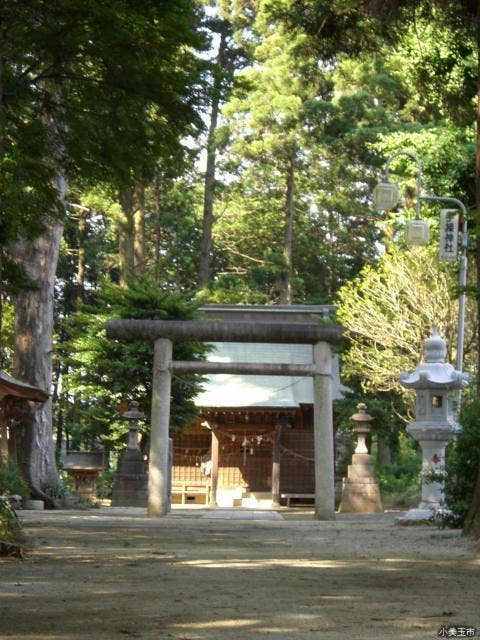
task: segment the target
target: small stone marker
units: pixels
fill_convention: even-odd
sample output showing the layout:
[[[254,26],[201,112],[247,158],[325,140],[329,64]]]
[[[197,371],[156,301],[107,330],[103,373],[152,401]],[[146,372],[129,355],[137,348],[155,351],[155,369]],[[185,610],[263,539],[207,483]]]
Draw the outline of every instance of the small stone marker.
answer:
[[[356,423],[355,432],[358,437],[357,445],[352,458],[352,464],[348,466],[348,477],[343,479],[342,497],[339,509],[339,513],[382,513],[383,509],[378,482],[375,478],[370,455],[366,445],[366,438],[371,429],[369,423],[374,419],[365,412],[366,404],[361,403],[357,405],[358,413],[354,414],[351,419]]]

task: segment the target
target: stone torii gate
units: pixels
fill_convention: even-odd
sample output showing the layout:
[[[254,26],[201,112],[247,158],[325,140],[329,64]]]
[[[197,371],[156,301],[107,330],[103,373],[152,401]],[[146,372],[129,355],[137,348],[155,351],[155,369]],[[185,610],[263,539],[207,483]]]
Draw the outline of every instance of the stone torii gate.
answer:
[[[168,514],[169,504],[168,488],[169,484],[168,445],[170,414],[171,379],[172,372],[190,372],[194,373],[296,376],[312,376],[314,385],[314,449],[315,471],[315,517],[320,520],[329,520],[335,518],[334,489],[334,453],[333,436],[331,344],[339,344],[344,341],[343,328],[338,325],[328,325],[300,323],[255,323],[243,321],[206,322],[198,321],[134,320],[109,320],[106,325],[108,338],[127,341],[138,340],[151,340],[154,344],[154,350],[148,492],[148,515],[153,518]],[[228,363],[197,361],[172,361],[172,347],[175,340],[181,341],[230,342],[251,342],[305,344],[313,344],[313,360],[312,364],[272,363]]]

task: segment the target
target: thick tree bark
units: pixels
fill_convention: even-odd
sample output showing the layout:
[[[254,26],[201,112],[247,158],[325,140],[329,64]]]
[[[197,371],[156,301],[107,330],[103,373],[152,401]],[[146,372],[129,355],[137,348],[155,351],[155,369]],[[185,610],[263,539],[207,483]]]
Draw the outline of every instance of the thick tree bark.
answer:
[[[198,287],[202,289],[209,281],[212,246],[212,230],[214,219],[214,210],[216,155],[215,133],[217,128],[221,97],[222,78],[226,62],[227,31],[225,27],[221,33],[212,96],[212,104],[207,143],[207,154],[204,190],[203,220]]]
[[[475,235],[476,244],[475,248],[476,282],[477,290],[480,290],[480,3],[477,8],[476,32],[477,48],[477,100],[476,123],[476,165],[475,186],[476,196]],[[477,384],[480,389],[480,303],[477,303]]]
[[[283,254],[285,262],[285,269],[282,281],[282,288],[280,296],[280,300],[281,304],[292,304],[292,268],[293,236],[294,207],[295,187],[295,162],[293,158],[289,158],[287,166],[286,181],[285,221],[284,240]]]
[[[480,291],[480,5],[477,6],[476,27],[477,55],[477,112],[476,125],[477,129],[476,148],[476,206],[475,227],[476,249],[475,257],[476,261],[476,283],[477,291]],[[464,533],[480,538],[480,467],[479,470],[473,500],[466,519],[464,529]],[[477,301],[477,388],[480,389],[480,305]]]
[[[479,469],[474,495],[473,501],[466,518],[464,528],[464,533],[480,540],[480,471]]]
[[[43,235],[32,242],[24,242],[16,246],[12,252],[13,256],[22,266],[35,285],[35,289],[25,291],[18,295],[15,302],[15,340],[14,375],[21,380],[50,392],[52,379],[52,350],[54,289],[59,247],[63,229],[61,223],[52,223]],[[52,434],[52,401],[50,397],[37,411],[28,405],[26,418],[15,429],[17,453],[17,460],[30,484],[33,496],[46,500],[48,505],[53,506],[60,482],[55,460],[55,449]]]
[[[3,303],[4,299],[3,280],[3,266],[2,253],[0,250],[0,368],[3,368],[4,364],[3,359],[3,348],[2,350],[3,343],[2,339],[3,317]],[[4,105],[3,83],[4,65],[4,61],[2,56],[0,56],[0,113],[3,113]],[[0,160],[2,160],[4,155],[4,147],[2,131],[0,129]]]

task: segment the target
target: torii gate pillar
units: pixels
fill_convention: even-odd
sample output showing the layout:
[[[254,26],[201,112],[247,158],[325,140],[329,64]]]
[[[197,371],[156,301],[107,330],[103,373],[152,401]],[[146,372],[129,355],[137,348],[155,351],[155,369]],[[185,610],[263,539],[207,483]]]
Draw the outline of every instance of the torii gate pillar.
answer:
[[[152,393],[150,448],[148,488],[148,517],[157,517],[167,515],[170,501],[168,491],[170,485],[168,475],[170,471],[168,456],[169,446],[169,429],[171,384],[172,340],[161,338],[154,341],[154,356]]]
[[[313,362],[317,371],[313,376],[314,394],[314,443],[315,487],[315,517],[320,520],[335,520],[334,469],[333,414],[332,407],[332,368],[330,343],[324,342],[318,342],[313,345]]]

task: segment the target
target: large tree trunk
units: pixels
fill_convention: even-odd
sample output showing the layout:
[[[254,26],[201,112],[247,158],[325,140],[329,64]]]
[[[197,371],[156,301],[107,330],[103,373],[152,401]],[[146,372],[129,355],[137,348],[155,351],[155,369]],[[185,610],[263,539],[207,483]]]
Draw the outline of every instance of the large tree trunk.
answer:
[[[52,380],[53,316],[55,276],[62,230],[61,223],[52,223],[43,235],[32,242],[22,242],[13,249],[12,255],[21,265],[35,285],[35,289],[25,291],[18,295],[15,302],[15,343],[14,366],[15,376],[21,380],[50,392]],[[44,499],[50,507],[55,504],[54,496],[58,493],[60,482],[55,460],[55,450],[52,432],[52,401],[50,397],[38,410],[27,405],[25,419],[15,429],[17,459],[30,485],[34,497]]]
[[[477,100],[476,123],[476,164],[475,187],[476,194],[475,237],[475,252],[476,280],[477,292],[480,288],[480,3],[477,8],[476,32],[477,40]],[[477,384],[480,389],[480,303],[477,303]]]
[[[480,469],[479,469],[473,501],[466,518],[464,528],[464,533],[472,536],[480,540]]]
[[[210,122],[207,143],[207,155],[204,188],[204,196],[203,219],[198,287],[202,289],[209,281],[212,246],[212,230],[214,219],[214,210],[216,155],[215,133],[217,126],[221,98],[222,78],[226,63],[227,29],[223,28],[221,32],[212,96],[212,104]]]
[[[295,163],[293,158],[289,158],[287,167],[286,182],[285,220],[284,241],[283,254],[285,262],[285,269],[282,281],[282,288],[280,296],[280,300],[281,304],[292,304],[292,263],[293,241],[294,202],[295,190]]]
[[[477,88],[476,149],[476,206],[475,227],[476,249],[475,257],[476,267],[476,283],[477,291],[480,291],[480,4],[477,7],[476,30],[477,48]],[[480,467],[479,469],[473,501],[465,522],[464,533],[480,538]],[[480,389],[480,303],[477,302],[477,389]]]

